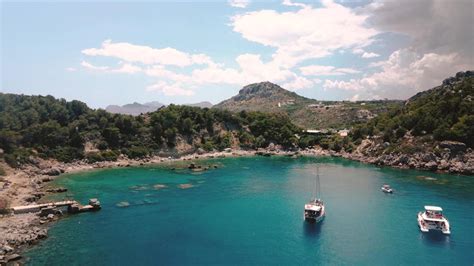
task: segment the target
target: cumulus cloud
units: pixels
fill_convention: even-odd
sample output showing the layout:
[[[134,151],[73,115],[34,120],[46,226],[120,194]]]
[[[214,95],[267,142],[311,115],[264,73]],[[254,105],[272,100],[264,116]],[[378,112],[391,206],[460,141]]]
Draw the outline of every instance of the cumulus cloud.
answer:
[[[360,73],[360,71],[350,68],[337,68],[333,66],[311,65],[310,66],[306,66],[302,67],[299,68],[302,74],[306,76],[335,76],[340,75],[353,74]]]
[[[356,13],[351,9],[328,0],[323,0],[321,8],[314,8],[308,5],[299,5],[299,10],[287,12],[278,12],[274,10],[265,10],[249,12],[232,17],[231,25],[234,31],[240,33],[244,39],[277,49],[273,56],[274,61],[278,64],[290,68],[307,59],[324,57],[330,55],[339,49],[351,49],[355,47],[361,48],[371,44],[378,31],[366,25],[368,15]],[[296,5],[290,1],[283,1],[288,5]]]
[[[240,8],[246,8],[250,2],[249,0],[231,0],[227,2],[233,7]]]
[[[146,64],[157,64],[178,66],[180,67],[189,66],[193,64],[212,64],[210,58],[202,54],[192,55],[169,47],[158,49],[147,46],[130,44],[131,43],[122,42],[114,43],[110,40],[105,40],[102,44],[100,48],[90,48],[82,50],[82,53],[89,56],[96,56],[113,57],[128,62],[132,62]]]
[[[311,80],[304,77],[297,76],[290,82],[284,83],[282,86],[283,88],[294,91],[297,90],[310,88],[314,86],[315,84],[320,82],[321,81],[317,79],[315,80]]]
[[[473,60],[474,35],[473,33],[474,17],[473,13],[474,7],[474,2],[469,0],[446,1],[440,0],[419,0],[415,1],[407,0],[399,1],[379,1],[365,12],[370,12],[371,16],[368,22],[375,27],[382,31],[400,33],[411,37],[413,41],[412,46],[418,53],[430,53],[446,54],[455,52],[465,57],[466,56]]]
[[[373,2],[361,8],[351,8],[329,0],[325,0],[317,7],[288,0],[283,0],[282,4],[287,11],[268,10],[243,11],[230,19],[230,27],[245,39],[268,47],[272,50],[270,60],[264,54],[244,53],[235,57],[236,67],[230,67],[214,62],[210,56],[202,53],[193,54],[169,47],[159,48],[123,42],[104,41],[99,48],[85,48],[82,52],[85,56],[114,58],[122,62],[118,67],[97,66],[85,61],[80,64],[85,68],[106,73],[141,73],[158,80],[146,89],[172,96],[192,96],[195,90],[209,84],[220,84],[240,86],[266,80],[279,84],[290,90],[306,89],[321,86],[326,90],[344,90],[348,95],[347,99],[408,98],[418,91],[428,89],[439,84],[442,80],[458,71],[474,68],[473,49],[474,45],[472,1],[448,1],[434,0]],[[358,69],[322,65],[306,64],[309,60],[329,57],[334,54],[341,57],[346,51],[366,60],[377,58],[376,62],[367,63],[366,67],[358,65]],[[412,41],[408,46],[398,47],[387,59],[371,50],[377,37],[377,43],[386,41],[381,33],[392,32],[409,36]],[[230,0],[230,6],[245,8],[250,1]],[[326,76],[324,82],[320,80],[320,76]],[[360,70],[368,70],[366,75]],[[339,77],[340,81],[330,78]]]
[[[474,17],[472,13],[474,2],[470,1],[435,1],[429,0],[409,1],[404,0],[400,1],[377,1],[363,8],[357,13],[371,16],[366,20],[380,31],[397,33],[411,37],[412,41],[409,47],[397,50],[390,55],[388,59],[375,62],[368,65],[369,68],[380,68],[380,71],[365,76],[359,79],[343,80],[325,80],[324,89],[338,89],[350,91],[356,91],[359,98],[392,98],[405,99],[420,91],[428,89],[440,84],[443,79],[457,72],[474,68],[474,34],[472,34],[472,25],[474,25]],[[355,48],[352,53],[359,54],[364,58],[376,57],[376,54],[368,53],[360,48]]]
[[[394,99],[406,99],[420,91],[432,88],[440,84],[443,79],[459,71],[471,69],[474,65],[464,64],[457,53],[444,54],[428,53],[421,55],[411,49],[401,49],[392,53],[387,61],[379,62],[382,71],[371,74],[359,79],[352,79],[348,81],[332,80],[326,80],[323,86],[326,89],[338,89],[358,92],[360,98],[369,99],[391,98]]]

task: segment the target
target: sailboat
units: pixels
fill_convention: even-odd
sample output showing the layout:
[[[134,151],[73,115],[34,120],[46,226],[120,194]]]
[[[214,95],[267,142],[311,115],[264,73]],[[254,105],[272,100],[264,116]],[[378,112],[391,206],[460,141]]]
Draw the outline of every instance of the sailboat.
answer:
[[[317,223],[322,221],[324,219],[325,215],[325,207],[323,201],[319,198],[321,193],[320,192],[319,168],[320,167],[317,167],[315,194],[309,202],[305,204],[304,215],[304,219],[309,222],[313,222]]]

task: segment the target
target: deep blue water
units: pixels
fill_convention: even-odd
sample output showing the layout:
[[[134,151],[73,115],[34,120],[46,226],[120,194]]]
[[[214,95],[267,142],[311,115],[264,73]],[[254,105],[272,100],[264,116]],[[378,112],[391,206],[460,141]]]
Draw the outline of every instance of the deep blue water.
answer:
[[[222,158],[206,162],[221,165],[218,169],[197,173],[186,170],[173,171],[165,166],[104,170],[63,176],[55,184],[68,187],[70,196],[84,203],[90,198],[99,197],[104,209],[95,213],[85,213],[68,217],[55,224],[49,232],[50,237],[27,254],[31,265],[178,265],[241,264],[318,265],[322,264],[351,265],[474,265],[474,178],[467,176],[443,175],[426,172],[381,168],[336,158],[306,158],[294,159],[282,157]],[[422,234],[417,228],[416,215],[425,205],[438,205],[443,207],[452,227],[452,236]],[[311,196],[317,163],[319,165],[322,197],[326,204],[327,217],[321,225],[307,224],[303,221],[303,205]],[[384,194],[380,188],[386,182],[396,189],[393,195]],[[117,207],[116,204],[123,201],[130,202],[130,207]],[[193,184],[192,188],[182,189],[179,184]],[[166,184],[167,188],[155,189],[155,184]]]

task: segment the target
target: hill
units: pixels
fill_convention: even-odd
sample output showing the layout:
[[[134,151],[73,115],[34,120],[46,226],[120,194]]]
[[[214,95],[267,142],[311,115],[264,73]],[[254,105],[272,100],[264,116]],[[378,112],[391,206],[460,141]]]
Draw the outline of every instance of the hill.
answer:
[[[166,105],[156,101],[152,101],[154,102],[150,102],[142,104],[135,102],[131,104],[127,104],[122,106],[114,105],[109,105],[104,109],[108,112],[118,114],[124,114],[136,116],[147,113],[153,112],[165,106]],[[202,102],[187,104],[182,104],[186,106],[205,108],[210,108],[214,105],[206,100]]]
[[[164,106],[164,104],[157,102],[153,102],[142,104],[135,102],[134,103],[121,106],[115,105],[111,105],[107,106],[105,110],[111,113],[124,114],[132,115],[137,116],[141,114],[142,114],[155,111],[160,108]]]
[[[359,145],[356,154],[365,156],[366,160],[385,165],[395,165],[436,170],[445,170],[470,174],[474,173],[474,155],[472,151],[474,147],[474,71],[458,72],[454,77],[446,79],[440,86],[419,93],[407,100],[403,106],[392,109],[388,112],[368,122],[355,126],[350,136],[355,145]]]
[[[344,128],[349,127],[356,122],[365,122],[381,113],[386,112],[392,105],[400,105],[402,101],[366,101],[362,102],[332,101],[320,101],[307,98],[286,90],[277,85],[270,82],[263,82],[248,85],[242,88],[237,95],[214,106],[214,108],[229,110],[234,112],[238,112],[243,110],[250,111],[259,111],[273,113],[283,113],[288,115],[294,123],[303,128],[310,129]]]
[[[202,102],[187,104],[184,104],[182,105],[194,107],[206,108],[210,108],[214,105],[210,102],[206,101],[202,101]]]
[[[12,166],[17,167],[24,163],[34,162],[34,157],[51,158],[66,162],[85,159],[89,161],[112,160],[123,154],[130,158],[145,157],[150,155],[163,154],[173,155],[193,152],[200,148],[204,150],[222,150],[229,147],[240,148],[251,148],[266,147],[271,143],[279,144],[285,147],[293,146],[298,141],[294,135],[302,131],[290,122],[288,117],[275,114],[265,114],[257,112],[233,113],[223,110],[183,106],[170,105],[154,112],[137,116],[113,114],[101,109],[93,110],[80,101],[68,101],[50,96],[30,96],[0,93],[0,157]]]

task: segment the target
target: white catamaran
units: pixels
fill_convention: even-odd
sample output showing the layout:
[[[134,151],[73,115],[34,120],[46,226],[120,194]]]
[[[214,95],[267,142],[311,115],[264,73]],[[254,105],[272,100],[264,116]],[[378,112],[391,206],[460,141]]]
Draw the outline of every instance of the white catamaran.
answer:
[[[304,215],[304,219],[309,222],[316,222],[316,223],[320,222],[324,219],[325,215],[325,207],[323,201],[319,198],[321,193],[320,192],[319,168],[317,166],[317,171],[315,193],[314,197],[307,203],[305,205]]]
[[[442,212],[442,208],[437,206],[425,206],[425,211],[418,212],[417,218],[419,227],[422,232],[426,233],[432,231],[440,231],[444,234],[447,235],[451,234],[449,221],[445,217]]]

